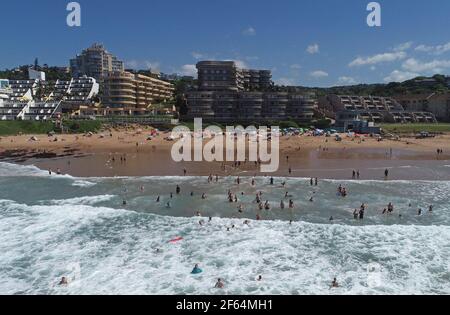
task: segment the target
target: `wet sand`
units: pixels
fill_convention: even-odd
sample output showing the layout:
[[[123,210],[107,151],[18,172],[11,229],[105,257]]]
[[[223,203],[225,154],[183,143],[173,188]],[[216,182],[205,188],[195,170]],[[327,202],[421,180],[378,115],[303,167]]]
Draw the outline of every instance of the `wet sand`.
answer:
[[[450,135],[444,135],[430,139],[422,139],[404,138],[399,141],[389,140],[378,141],[368,137],[364,141],[343,137],[343,142],[336,142],[334,138],[303,136],[281,137],[280,142],[280,166],[278,172],[271,174],[259,173],[260,168],[252,162],[243,163],[238,167],[234,167],[233,163],[226,161],[224,170],[220,162],[174,162],[171,157],[171,149],[174,142],[164,140],[168,133],[161,134],[148,140],[148,131],[139,132],[133,131],[121,131],[112,133],[96,134],[89,137],[81,135],[59,135],[56,142],[54,137],[36,136],[38,141],[30,141],[30,136],[5,137],[0,140],[0,160],[13,163],[32,164],[43,169],[60,169],[62,173],[80,177],[145,176],[182,176],[185,168],[188,175],[200,176],[219,175],[262,176],[266,175],[300,177],[313,177],[333,179],[351,179],[353,170],[360,170],[360,179],[384,179],[384,171],[387,167],[390,171],[389,179],[420,180],[450,180]],[[445,152],[441,155],[435,153],[438,148]],[[121,161],[121,157],[126,157],[126,161]]]

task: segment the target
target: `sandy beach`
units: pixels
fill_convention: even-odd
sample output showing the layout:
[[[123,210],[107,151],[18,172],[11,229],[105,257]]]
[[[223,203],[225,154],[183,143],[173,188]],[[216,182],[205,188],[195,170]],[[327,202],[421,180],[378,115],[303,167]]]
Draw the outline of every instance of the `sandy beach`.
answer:
[[[174,162],[171,157],[171,149],[174,142],[165,140],[171,133],[161,133],[149,139],[150,130],[133,129],[116,130],[90,135],[58,135],[50,137],[46,135],[24,135],[0,138],[0,160],[10,162],[28,165],[32,164],[43,169],[61,170],[62,173],[82,177],[145,176],[181,176],[186,168],[187,175],[206,176],[213,174],[225,175],[256,176],[266,175],[259,172],[259,168],[252,162],[243,163],[238,167],[227,161],[224,169],[221,162]],[[360,170],[360,179],[382,179],[386,168],[392,169],[391,174],[392,179],[411,179],[444,180],[450,179],[450,167],[448,173],[442,170],[450,163],[450,135],[446,134],[427,139],[403,138],[399,140],[388,140],[378,141],[374,138],[366,137],[362,139],[348,137],[342,134],[342,142],[337,142],[333,137],[293,136],[284,136],[280,138],[280,166],[278,171],[270,175],[298,177],[314,177],[336,179],[352,179],[352,170]],[[437,149],[443,149],[443,154],[437,155]]]

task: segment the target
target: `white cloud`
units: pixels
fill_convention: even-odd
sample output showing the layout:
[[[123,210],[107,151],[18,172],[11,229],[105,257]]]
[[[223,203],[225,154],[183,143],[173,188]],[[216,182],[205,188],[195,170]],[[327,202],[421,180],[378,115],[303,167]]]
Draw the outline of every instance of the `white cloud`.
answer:
[[[431,46],[421,45],[420,45],[415,48],[416,51],[429,53],[431,54],[440,55],[449,51],[450,51],[450,42],[442,45]]]
[[[243,30],[242,33],[243,35],[248,36],[255,36],[256,34],[256,29],[250,26],[251,27],[247,27],[249,28]]]
[[[294,70],[299,70],[303,67],[301,65],[297,64],[294,64],[290,65],[290,68]]]
[[[311,54],[315,54],[319,53],[319,46],[316,42],[316,44],[309,45],[306,50],[307,52]]]
[[[287,86],[295,86],[296,84],[294,79],[290,78],[283,77],[276,80],[276,84],[278,85]]]
[[[346,76],[342,76],[338,78],[338,83],[344,85],[352,85],[357,83],[355,79],[351,77]]]
[[[150,69],[156,71],[160,71],[160,66],[161,66],[159,62],[157,62],[145,61],[144,64],[147,69]]]
[[[247,64],[245,64],[247,63],[241,60],[234,60],[235,63],[237,67],[241,69],[245,69],[249,68]]]
[[[387,82],[402,82],[419,76],[419,74],[417,73],[405,71],[397,70],[395,70],[388,76],[384,78],[384,81]]]
[[[380,54],[375,55],[368,57],[359,57],[352,61],[349,65],[351,67],[369,65],[374,65],[379,63],[390,62],[403,59],[407,57],[406,53],[402,51],[397,51],[399,52],[391,52]]]
[[[402,68],[410,72],[423,73],[433,73],[431,74],[441,73],[446,69],[450,68],[450,60],[435,60],[428,62],[422,62],[416,59],[412,58],[410,58],[403,63]]]
[[[409,50],[412,47],[413,43],[414,42],[404,42],[406,43],[402,43],[396,46],[395,46],[393,50],[396,52]]]
[[[193,58],[197,60],[205,58],[205,55],[201,53],[197,52],[192,52],[191,54]]]
[[[316,70],[318,71],[314,71],[310,73],[310,76],[317,79],[327,77],[330,75],[326,72],[321,70]]]
[[[187,64],[182,66],[180,71],[179,71],[182,75],[187,76],[197,77],[197,70],[196,65],[191,64]]]

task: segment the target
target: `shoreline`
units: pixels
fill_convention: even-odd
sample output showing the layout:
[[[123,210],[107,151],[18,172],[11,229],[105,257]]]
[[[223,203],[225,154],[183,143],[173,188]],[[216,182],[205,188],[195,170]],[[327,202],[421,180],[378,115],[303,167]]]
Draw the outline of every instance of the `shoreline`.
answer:
[[[272,176],[303,178],[317,177],[321,179],[352,179],[352,170],[361,172],[360,180],[384,180],[384,169],[390,169],[389,179],[406,180],[450,180],[450,133],[430,139],[416,139],[384,140],[380,142],[373,138],[347,138],[344,134],[342,142],[337,142],[333,138],[304,136],[285,136],[280,138],[280,162],[278,172],[265,174],[252,162],[241,163],[240,167],[234,167],[233,163],[225,162],[223,167],[221,162],[174,162],[171,157],[172,142],[164,140],[170,133],[162,133],[149,139],[145,131],[115,131],[110,134],[101,133],[88,136],[82,135],[35,136],[34,140],[28,135],[0,138],[0,161],[25,165],[34,165],[41,169],[55,171],[60,168],[61,173],[79,177],[183,176],[185,168],[188,176],[207,176],[211,175],[251,177],[256,176]],[[443,149],[443,154],[437,156],[436,149]]]

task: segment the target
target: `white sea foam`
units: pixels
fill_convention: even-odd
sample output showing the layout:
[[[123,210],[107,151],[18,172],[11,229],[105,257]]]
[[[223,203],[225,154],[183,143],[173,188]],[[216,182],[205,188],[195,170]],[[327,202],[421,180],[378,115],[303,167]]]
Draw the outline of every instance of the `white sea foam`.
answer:
[[[100,195],[96,196],[89,196],[73,198],[60,200],[55,200],[45,201],[41,202],[44,204],[57,205],[95,205],[99,203],[110,201],[116,197],[115,195]]]
[[[45,176],[49,173],[45,171],[40,169],[35,166],[31,165],[25,166],[27,165],[20,165],[3,162],[0,162],[0,177],[12,177],[35,176]]]
[[[243,225],[240,219],[217,219],[203,227],[198,226],[198,218],[181,218],[165,217],[85,205],[29,206],[8,201],[1,201],[0,230],[2,240],[0,247],[0,293],[57,294],[319,294],[424,294],[449,294],[450,227],[446,226],[380,226],[358,227],[302,223],[289,224],[277,221],[251,222],[249,227]],[[65,289],[55,286],[56,280],[65,275],[76,276],[75,281]],[[226,287],[222,292],[212,288],[217,277],[225,279]],[[196,262],[205,272],[194,277],[189,273]],[[330,282],[336,275],[342,287],[336,290],[329,290]],[[171,245],[168,240],[181,235],[185,240]],[[262,283],[254,280],[257,275],[263,275]],[[237,226],[229,232],[225,229],[233,224]],[[380,267],[369,274],[372,265]],[[156,247],[163,252],[156,253]]]
[[[97,184],[89,181],[83,180],[75,180],[72,184],[72,186],[78,187],[82,187],[86,188],[91,187],[96,185]]]

